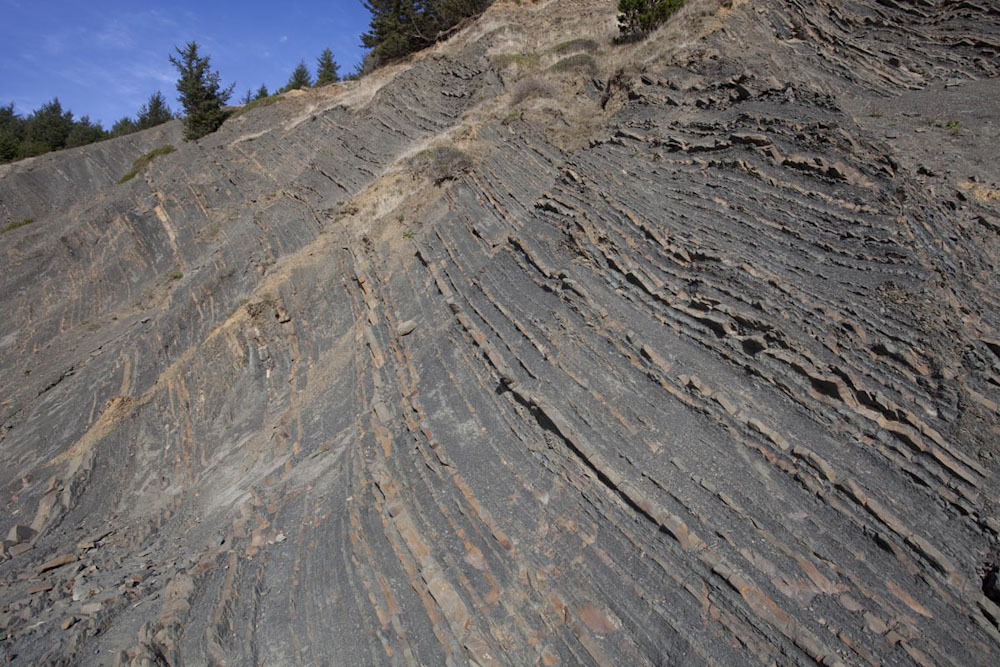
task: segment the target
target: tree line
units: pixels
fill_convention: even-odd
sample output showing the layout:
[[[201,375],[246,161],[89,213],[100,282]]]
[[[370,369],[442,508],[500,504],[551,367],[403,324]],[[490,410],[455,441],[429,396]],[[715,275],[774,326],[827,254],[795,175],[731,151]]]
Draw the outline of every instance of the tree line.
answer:
[[[446,37],[467,18],[477,15],[486,10],[495,0],[362,0],[372,16],[369,31],[362,35],[362,44],[370,50],[366,58],[366,69],[375,68],[429,46]],[[618,19],[622,41],[639,39],[649,34],[685,4],[686,0],[618,0]]]
[[[303,59],[293,70],[286,84],[282,87],[276,90],[274,94],[278,94],[297,89],[326,86],[341,81],[338,64],[334,59],[331,49],[326,48],[317,59],[316,76],[314,81],[311,74]],[[256,91],[248,89],[240,102],[245,105],[272,95],[263,83]],[[344,80],[360,78],[360,68],[353,73],[345,76]]]
[[[142,105],[134,118],[127,116],[119,120],[108,131],[85,115],[77,119],[71,110],[64,109],[58,97],[44,104],[25,117],[15,114],[13,103],[0,107],[0,164],[67,148],[72,148],[150,128],[170,120],[174,117],[162,94],[158,90]]]
[[[219,73],[211,69],[209,56],[200,54],[198,43],[191,42],[168,57],[178,72],[177,89],[184,113],[178,116],[173,113],[160,92],[155,92],[134,117],[127,116],[116,121],[108,131],[85,115],[78,119],[55,98],[24,117],[15,113],[13,103],[0,108],[0,163],[38,155],[51,151],[80,146],[150,128],[176,117],[184,118],[186,140],[194,140],[216,130],[231,113],[226,107],[235,86],[223,87]],[[366,57],[345,79],[358,79],[366,72],[432,44],[445,37],[462,21],[485,10],[494,0],[362,0],[371,15],[370,30],[361,36],[362,46],[368,50]],[[295,67],[285,85],[277,90],[275,94],[308,87],[328,85],[343,80],[331,51],[328,47],[318,56],[314,78],[304,60]],[[266,85],[261,85],[256,91],[248,90],[240,101],[246,105],[271,97]]]
[[[182,115],[174,115],[161,91],[156,91],[134,116],[126,116],[114,122],[109,131],[85,115],[78,118],[56,98],[23,117],[16,113],[12,102],[0,108],[0,164],[59,150],[81,146],[151,128],[177,117],[185,119],[185,138],[196,139],[217,129],[228,115],[225,108],[234,87],[222,88],[220,75],[211,69],[209,57],[200,55],[198,44],[191,42],[168,57],[179,73],[177,88],[184,111]],[[340,81],[339,67],[330,49],[326,47],[317,60],[315,81],[303,60],[293,71],[286,85],[278,89],[276,94],[302,88],[326,85]],[[255,92],[248,91],[241,103],[246,104],[272,95],[263,83]],[[344,78],[360,77],[360,69]]]
[[[178,71],[179,77],[177,85],[180,100],[184,108],[185,140],[196,140],[216,130],[232,112],[225,107],[232,94],[235,84],[223,89],[219,73],[211,69],[209,56],[200,54],[198,43],[191,41],[183,49],[175,48],[176,56],[169,56],[170,61]],[[339,66],[334,59],[331,49],[325,48],[317,60],[315,81],[304,60],[295,67],[285,85],[276,91],[274,95],[294,90],[332,84],[340,81]],[[248,89],[240,102],[247,106],[272,97],[266,85],[262,84],[255,92]],[[352,79],[360,77],[360,69],[344,78]]]
[[[362,0],[371,15],[370,29],[361,36],[362,45],[369,50],[363,61],[349,78],[358,78],[365,72],[424,48],[446,37],[466,19],[485,11],[495,0]],[[178,86],[185,112],[185,137],[191,141],[217,129],[227,116],[222,108],[232,92],[232,86],[224,90],[220,88],[218,74],[208,69],[208,57],[201,58],[197,53],[198,45],[192,41],[184,51],[177,50],[184,60],[171,59],[181,75]],[[618,0],[619,25],[624,40],[640,38],[653,31],[684,4],[686,0]],[[315,83],[303,60],[297,65],[286,84],[278,93],[309,87],[326,85],[340,80],[337,66],[328,47],[317,60],[317,76]],[[263,84],[255,94],[248,89],[242,101],[247,106],[271,96]]]

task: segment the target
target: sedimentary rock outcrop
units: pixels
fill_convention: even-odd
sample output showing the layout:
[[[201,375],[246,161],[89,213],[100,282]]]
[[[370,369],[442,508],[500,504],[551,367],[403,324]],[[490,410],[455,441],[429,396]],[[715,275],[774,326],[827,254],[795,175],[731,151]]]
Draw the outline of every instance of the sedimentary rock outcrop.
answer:
[[[1000,653],[997,485],[1000,385],[1000,188],[995,160],[1000,112],[1000,13],[988,2],[720,2],[693,0],[648,41],[614,46],[614,2],[499,3],[444,44],[358,81],[292,95],[242,115],[198,143],[179,145],[174,126],[45,158],[0,173],[0,220],[37,219],[0,236],[0,485],[3,490],[0,649],[17,664],[995,664]],[[166,142],[179,146],[126,183],[116,184],[137,156]]]

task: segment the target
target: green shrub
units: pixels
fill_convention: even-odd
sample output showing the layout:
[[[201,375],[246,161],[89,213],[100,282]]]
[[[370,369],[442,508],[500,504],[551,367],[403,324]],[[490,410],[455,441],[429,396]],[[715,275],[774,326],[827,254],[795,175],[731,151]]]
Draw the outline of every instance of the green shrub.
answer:
[[[122,177],[118,182],[120,184],[124,183],[132,179],[156,157],[174,152],[176,150],[173,146],[168,144],[155,149],[135,160],[131,170]]]
[[[944,123],[944,124],[940,126],[951,131],[956,136],[960,134],[961,128],[960,122],[955,120]]]
[[[618,17],[619,27],[623,38],[639,38],[651,32],[664,22],[676,11],[684,5],[685,0],[619,0],[618,9],[620,13]]]
[[[0,233],[8,232],[14,229],[28,225],[34,222],[34,218],[27,218],[17,221],[13,221],[4,226],[0,229]]]

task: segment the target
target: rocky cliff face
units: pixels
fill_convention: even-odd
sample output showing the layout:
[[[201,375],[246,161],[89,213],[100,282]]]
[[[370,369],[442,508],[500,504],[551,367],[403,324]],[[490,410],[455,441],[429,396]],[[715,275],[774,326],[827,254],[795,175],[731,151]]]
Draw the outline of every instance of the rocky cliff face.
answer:
[[[0,224],[31,216],[36,222],[0,235],[0,478],[4,560],[0,565],[0,656],[19,664],[957,664],[996,664],[1000,650],[997,566],[1000,417],[1000,189],[994,151],[1000,141],[1000,13],[989,1],[694,1],[645,42],[616,46],[612,1],[500,2],[446,43],[359,81],[297,94],[239,116],[199,143],[180,145],[174,125],[6,168],[0,176]],[[180,148],[119,186],[133,159],[165,142]]]

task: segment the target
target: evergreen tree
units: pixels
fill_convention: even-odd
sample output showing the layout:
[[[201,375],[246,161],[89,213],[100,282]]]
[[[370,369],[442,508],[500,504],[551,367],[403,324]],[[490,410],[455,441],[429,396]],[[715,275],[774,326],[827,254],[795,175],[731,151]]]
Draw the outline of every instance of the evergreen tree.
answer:
[[[201,57],[198,52],[198,44],[193,41],[188,43],[184,49],[175,48],[178,57],[169,56],[170,61],[177,69],[180,76],[176,85],[185,113],[185,140],[195,140],[215,131],[227,117],[223,107],[231,95],[235,84],[225,88],[221,88],[221,79],[218,73],[211,70],[208,56]]]
[[[117,137],[122,136],[136,132],[138,128],[134,120],[127,116],[125,116],[114,123],[110,131],[111,137]]]
[[[348,74],[343,77],[343,80],[348,81],[355,81],[361,79],[366,73],[366,64],[370,61],[370,57],[366,57],[354,65],[354,69]]]
[[[420,5],[421,11],[428,16],[436,32],[433,39],[439,39],[444,33],[464,19],[481,13],[491,4],[493,0],[421,0]]]
[[[338,82],[340,79],[338,71],[338,65],[333,58],[332,52],[329,48],[325,48],[318,59],[316,86],[322,86]]]
[[[71,111],[64,111],[57,97],[50,102],[42,105],[27,119],[20,157],[30,157],[66,147],[66,142],[73,125],[73,115]]]
[[[311,76],[304,62],[300,61],[291,75],[283,90],[285,92],[312,86]]]
[[[419,48],[419,41],[414,32],[420,32],[416,22],[418,15],[417,0],[363,0],[363,4],[372,15],[369,31],[361,36],[363,46],[371,49],[373,58],[379,65],[390,60],[401,57]]]
[[[173,119],[173,114],[167,104],[165,99],[159,90],[151,95],[147,103],[140,107],[135,125],[140,130],[147,129],[166,122]]]
[[[652,31],[661,24],[684,4],[685,0],[619,0],[618,9],[620,13],[618,17],[619,27],[623,37],[630,38],[640,37]]]
[[[265,98],[269,96],[269,92],[265,84],[261,84],[260,88],[257,91],[254,98],[256,100]]]
[[[86,114],[74,123],[66,139],[66,148],[82,146],[108,138],[108,133],[106,133],[99,123],[92,123]]]
[[[0,163],[43,154],[55,150],[81,146],[108,138],[109,134],[98,123],[94,123],[86,116],[74,121],[72,112],[63,108],[60,101],[56,98],[44,104],[26,118],[22,117],[15,113],[13,103],[0,107]]]
[[[18,157],[21,143],[23,139],[25,120],[15,113],[12,101],[8,106],[0,107],[0,163],[12,161]]]
[[[240,101],[240,104],[245,105],[249,105],[254,99],[253,92],[248,88],[244,96]]]
[[[376,67],[425,47],[446,36],[451,29],[464,19],[482,12],[491,4],[493,0],[363,0],[364,5],[372,15],[369,32],[362,35],[362,44],[372,50],[370,55]]]

